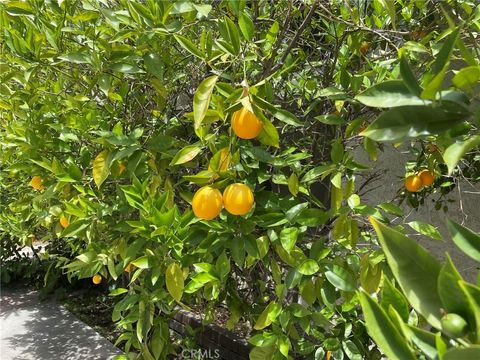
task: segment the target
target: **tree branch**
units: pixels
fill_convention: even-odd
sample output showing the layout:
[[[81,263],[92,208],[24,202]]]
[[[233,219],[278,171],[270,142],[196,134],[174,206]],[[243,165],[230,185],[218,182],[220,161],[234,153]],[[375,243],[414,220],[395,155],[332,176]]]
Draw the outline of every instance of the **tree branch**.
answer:
[[[316,0],[312,5],[309,12],[292,39],[290,43],[277,64],[270,69],[266,76],[270,75],[270,74],[275,72],[282,67],[287,57],[292,50],[295,46],[298,40],[305,29],[310,23],[314,13],[317,8],[319,4],[319,0]]]

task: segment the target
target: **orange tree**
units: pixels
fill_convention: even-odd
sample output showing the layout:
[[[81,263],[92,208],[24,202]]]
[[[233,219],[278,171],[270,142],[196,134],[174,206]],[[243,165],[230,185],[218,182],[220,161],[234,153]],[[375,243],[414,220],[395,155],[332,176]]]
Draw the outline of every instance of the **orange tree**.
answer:
[[[400,182],[396,199],[416,208],[431,195],[442,208],[443,196],[454,187],[457,176],[478,180],[478,97],[475,90],[480,77],[477,39],[480,11],[473,1],[378,1],[347,4],[342,1],[219,1],[208,3],[189,1],[30,1],[8,1],[1,4],[2,47],[1,116],[2,155],[0,232],[3,240],[25,245],[35,238],[45,241],[60,239],[65,250],[49,255],[70,278],[91,278],[95,284],[104,282],[118,299],[112,317],[123,331],[117,342],[125,342],[126,358],[161,359],[177,351],[170,338],[167,322],[178,307],[201,306],[205,322],[214,321],[216,307],[227,307],[230,316],[226,326],[233,329],[240,320],[251,325],[251,359],[310,358],[376,358],[392,353],[375,330],[375,317],[367,317],[373,342],[366,330],[359,299],[369,315],[370,294],[377,294],[382,284],[395,288],[385,257],[366,219],[369,215],[383,222],[405,217],[402,209],[393,203],[367,204],[359,197],[359,173],[374,172],[370,164],[359,164],[354,157],[362,146],[374,162],[388,142],[411,141],[412,162],[406,165],[406,183]],[[416,223],[414,231],[437,236],[429,224]],[[416,342],[406,341],[410,353],[425,352]]]

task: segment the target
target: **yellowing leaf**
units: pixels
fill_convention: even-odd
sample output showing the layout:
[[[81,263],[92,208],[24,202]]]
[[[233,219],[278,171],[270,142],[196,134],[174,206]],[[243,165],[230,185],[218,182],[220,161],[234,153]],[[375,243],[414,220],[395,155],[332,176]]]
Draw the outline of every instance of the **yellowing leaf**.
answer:
[[[280,313],[281,309],[280,305],[273,301],[269,303],[269,304],[264,310],[257,320],[254,326],[254,329],[259,330],[260,330],[270,325],[276,318]]]
[[[109,150],[104,150],[99,153],[93,162],[93,178],[98,188],[99,188],[109,175],[110,171],[108,164]]]
[[[183,293],[184,287],[184,281],[183,272],[180,266],[176,263],[171,263],[168,267],[165,274],[166,278],[166,286],[168,291],[173,298],[178,302],[180,302]]]

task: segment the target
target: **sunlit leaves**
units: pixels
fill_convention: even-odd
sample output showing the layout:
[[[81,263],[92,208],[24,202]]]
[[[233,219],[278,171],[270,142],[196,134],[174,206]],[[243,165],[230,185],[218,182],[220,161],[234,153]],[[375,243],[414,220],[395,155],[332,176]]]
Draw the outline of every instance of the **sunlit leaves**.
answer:
[[[107,178],[110,172],[108,159],[110,154],[108,150],[104,150],[99,153],[93,162],[93,178],[98,188],[99,188]]]
[[[201,125],[204,119],[208,109],[210,102],[213,90],[219,76],[211,76],[203,80],[198,87],[195,93],[193,103],[193,108],[195,129],[198,129]]]
[[[181,300],[184,288],[184,283],[183,272],[180,266],[175,262],[169,265],[166,270],[165,275],[166,286],[168,291],[173,298],[178,302]]]

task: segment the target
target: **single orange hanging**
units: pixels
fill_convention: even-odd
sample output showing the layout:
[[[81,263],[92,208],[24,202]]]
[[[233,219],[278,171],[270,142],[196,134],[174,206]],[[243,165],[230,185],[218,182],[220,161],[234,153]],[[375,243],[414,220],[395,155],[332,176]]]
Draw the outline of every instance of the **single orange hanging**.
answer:
[[[64,216],[62,216],[59,221],[61,225],[63,228],[67,228],[69,226],[69,222],[67,218]]]
[[[228,212],[234,215],[244,215],[248,213],[251,209],[253,205],[254,201],[254,196],[252,190],[247,185],[240,183],[230,184],[224,191],[223,196],[223,202],[225,207]]]
[[[435,179],[434,174],[428,170],[426,169],[421,171],[420,171],[417,176],[421,179],[423,187],[424,186],[428,186],[432,185]]]
[[[43,190],[44,188],[43,183],[43,179],[39,176],[35,176],[31,178],[30,184],[34,189],[39,190]]]
[[[102,281],[102,276],[98,274],[97,274],[93,276],[92,280],[93,284],[97,285],[101,283]]]
[[[417,192],[421,189],[423,185],[422,181],[420,177],[416,175],[412,175],[406,178],[404,183],[407,190],[407,191],[412,192]]]
[[[195,215],[199,218],[203,220],[210,220],[218,216],[221,211],[223,206],[222,201],[222,196],[221,192],[217,189],[213,188],[209,186],[204,186],[197,191],[194,196],[192,202],[192,208]]]
[[[263,126],[262,122],[258,119],[256,115],[251,112],[244,107],[234,113],[232,117],[232,128],[234,132],[239,138],[246,139],[252,139],[258,136],[261,131]]]

